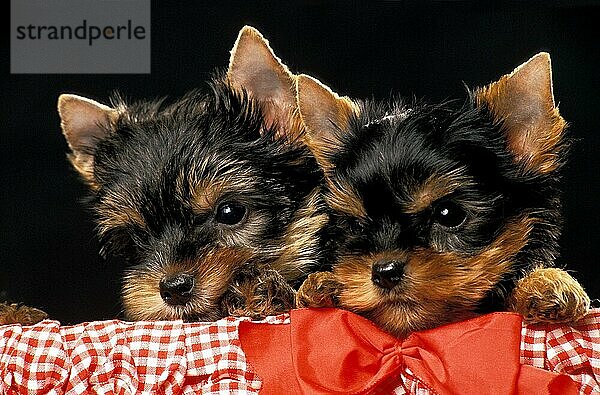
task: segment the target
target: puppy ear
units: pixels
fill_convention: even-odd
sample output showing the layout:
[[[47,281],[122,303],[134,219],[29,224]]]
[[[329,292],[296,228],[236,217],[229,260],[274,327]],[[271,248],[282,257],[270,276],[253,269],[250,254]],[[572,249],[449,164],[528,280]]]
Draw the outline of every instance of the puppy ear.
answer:
[[[58,98],[58,110],[61,120],[61,126],[65,137],[72,152],[69,155],[69,159],[74,167],[92,187],[95,185],[93,173],[94,156],[94,152],[98,142],[105,138],[112,124],[116,119],[117,115],[117,111],[107,106],[90,99],[75,95],[63,94]]]
[[[502,125],[506,134],[508,148],[519,162],[528,170],[540,173],[547,173],[556,169],[560,163],[559,155],[563,133],[566,127],[566,123],[555,106],[553,94],[551,63],[549,54],[543,52],[536,55],[509,74],[501,77],[498,81],[476,91],[476,101],[478,106],[486,106],[492,114],[496,121]]]
[[[299,112],[306,129],[305,141],[316,157],[321,166],[326,170],[332,169],[331,157],[342,145],[342,137],[349,126],[352,116],[358,112],[358,107],[353,101],[346,97],[341,97],[319,81],[307,75],[298,75],[297,80],[297,99]]]
[[[297,136],[300,132],[300,122],[296,118],[295,77],[274,53],[268,42],[259,31],[252,27],[246,25],[240,31],[231,53],[227,77],[233,88],[246,91],[251,97],[261,102],[266,127],[278,126],[278,135]]]

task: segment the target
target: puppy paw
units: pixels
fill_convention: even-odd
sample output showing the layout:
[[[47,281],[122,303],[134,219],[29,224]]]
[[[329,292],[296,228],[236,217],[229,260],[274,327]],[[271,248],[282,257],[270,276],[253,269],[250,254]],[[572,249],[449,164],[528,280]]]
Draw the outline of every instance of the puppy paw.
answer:
[[[590,299],[580,284],[570,275],[566,271],[556,268],[536,268],[518,282],[509,300],[509,308],[513,311],[522,314],[526,323],[572,323],[582,318],[588,311],[590,307]]]
[[[17,304],[0,303],[0,325],[14,324],[29,325],[35,324],[49,317],[46,313],[38,309]]]
[[[226,314],[232,316],[239,316],[250,317],[253,319],[259,319],[288,312],[294,307],[295,291],[277,271],[268,268],[252,266],[245,268],[238,273],[232,284],[222,300],[222,307]]]
[[[333,307],[337,305],[338,299],[341,289],[341,285],[338,281],[333,273],[329,272],[318,272],[314,273],[311,273],[301,286],[296,294],[296,307]]]

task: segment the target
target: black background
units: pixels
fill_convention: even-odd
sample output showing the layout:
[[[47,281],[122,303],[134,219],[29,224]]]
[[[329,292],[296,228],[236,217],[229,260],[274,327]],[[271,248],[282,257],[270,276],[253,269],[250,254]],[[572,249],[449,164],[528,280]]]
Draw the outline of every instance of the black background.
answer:
[[[441,2],[425,3],[394,1],[368,3],[297,1],[292,4],[277,2],[152,2],[152,73],[148,75],[10,75],[8,35],[2,50],[2,123],[0,167],[1,185],[0,290],[11,299],[42,308],[65,323],[118,317],[121,261],[100,259],[91,215],[80,202],[87,191],[66,161],[67,146],[61,133],[55,106],[59,93],[76,93],[104,102],[115,88],[130,98],[149,98],[180,95],[189,89],[202,86],[216,68],[226,68],[230,50],[242,25],[253,24],[269,39],[275,51],[293,71],[311,74],[341,93],[355,97],[388,98],[391,92],[437,100],[466,97],[463,82],[469,86],[483,85],[507,73],[539,51],[550,51],[553,63],[555,96],[563,116],[571,123],[571,133],[577,140],[564,179],[566,225],[562,241],[563,251],[559,264],[569,266],[594,298],[600,297],[598,248],[600,244],[599,215],[596,202],[600,191],[600,99],[597,92],[600,87],[600,7],[597,2],[534,2],[490,3]]]

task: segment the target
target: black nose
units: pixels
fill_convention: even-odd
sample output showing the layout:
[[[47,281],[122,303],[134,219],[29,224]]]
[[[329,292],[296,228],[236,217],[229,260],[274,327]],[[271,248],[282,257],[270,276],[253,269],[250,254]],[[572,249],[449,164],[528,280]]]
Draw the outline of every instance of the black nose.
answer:
[[[403,276],[404,268],[403,262],[395,260],[381,260],[374,263],[372,270],[372,282],[381,287],[387,289],[391,289],[397,285],[401,280]]]
[[[181,273],[164,277],[159,283],[160,291],[160,295],[165,302],[171,305],[185,305],[191,298],[194,285],[194,277],[190,275]]]

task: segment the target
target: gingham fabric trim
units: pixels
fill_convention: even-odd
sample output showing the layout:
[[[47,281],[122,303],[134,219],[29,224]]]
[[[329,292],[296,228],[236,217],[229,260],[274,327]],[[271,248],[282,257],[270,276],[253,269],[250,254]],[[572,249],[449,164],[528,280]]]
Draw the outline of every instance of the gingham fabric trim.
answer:
[[[178,394],[255,394],[261,389],[261,380],[247,363],[239,342],[238,326],[245,318],[228,318],[215,323],[147,322],[130,323],[119,321],[109,321],[86,323],[73,326],[60,326],[58,322],[48,321],[29,327],[14,325],[0,327],[0,394],[77,394],[88,393],[111,394],[153,394],[157,393]],[[589,315],[572,327],[562,326],[522,326],[521,363],[568,375],[580,384],[580,394],[600,394],[600,310],[593,310]],[[395,394],[429,395],[434,393],[409,370],[405,369],[398,378]],[[264,322],[276,325],[290,324],[288,315],[267,318]]]
[[[431,389],[423,382],[416,377],[414,375],[410,369],[406,368],[401,374],[400,379],[400,383],[393,392],[394,395],[436,395],[436,393]]]
[[[588,315],[572,326],[547,325],[539,326],[523,326],[521,345],[521,363],[541,368],[555,372],[569,374],[580,386],[580,394],[600,394],[600,309],[593,309]]]
[[[0,393],[5,394],[78,394],[89,393],[112,394],[199,394],[245,394],[258,393],[261,387],[261,381],[248,365],[239,344],[237,330],[241,319],[228,318],[212,324],[172,322],[145,322],[129,323],[118,321],[95,322],[61,327],[58,322],[46,321],[30,327],[10,326],[0,327]],[[284,323],[287,317],[271,317],[271,322]]]

